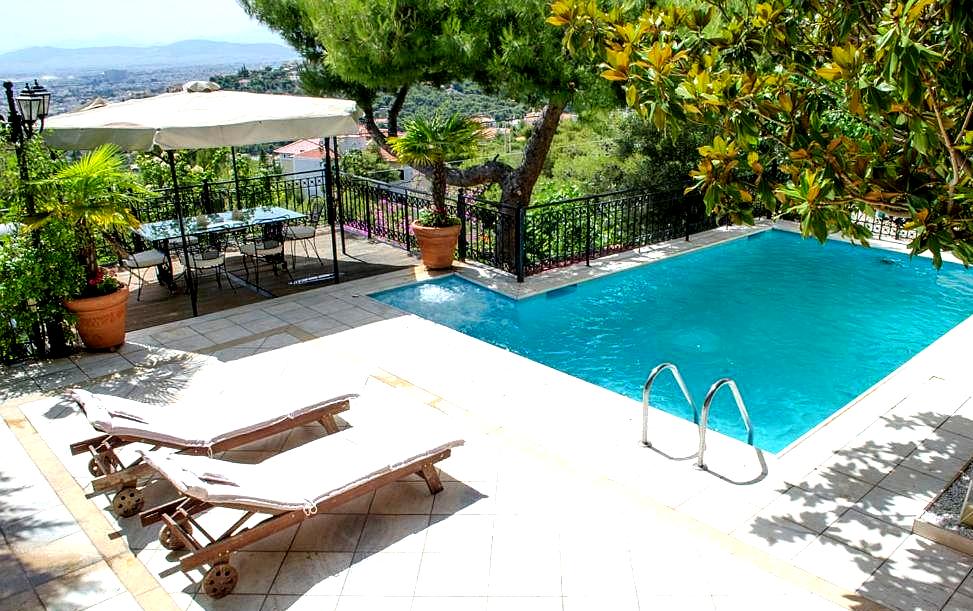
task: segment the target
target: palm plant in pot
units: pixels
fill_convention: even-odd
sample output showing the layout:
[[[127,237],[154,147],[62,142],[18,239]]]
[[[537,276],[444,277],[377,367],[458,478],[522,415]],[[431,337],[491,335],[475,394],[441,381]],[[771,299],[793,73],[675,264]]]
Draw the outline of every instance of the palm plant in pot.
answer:
[[[125,231],[139,227],[139,222],[130,210],[138,195],[148,194],[127,168],[118,148],[112,145],[103,145],[60,169],[56,174],[39,183],[42,199],[38,216],[29,223],[34,229],[57,218],[74,227],[77,247],[76,256],[83,270],[83,276],[77,279],[76,297],[65,301],[66,308],[77,316],[77,331],[88,349],[115,348],[124,343],[128,291],[126,286],[98,264],[98,236],[111,240],[111,233],[120,230]]]
[[[431,117],[418,116],[405,122],[403,136],[390,138],[389,142],[399,161],[420,169],[432,168],[432,206],[421,212],[411,228],[418,241],[423,262],[428,269],[443,269],[451,266],[461,227],[460,219],[450,214],[446,207],[446,161],[467,157],[474,152],[483,136],[482,127],[477,123],[457,113],[447,116],[437,114]]]

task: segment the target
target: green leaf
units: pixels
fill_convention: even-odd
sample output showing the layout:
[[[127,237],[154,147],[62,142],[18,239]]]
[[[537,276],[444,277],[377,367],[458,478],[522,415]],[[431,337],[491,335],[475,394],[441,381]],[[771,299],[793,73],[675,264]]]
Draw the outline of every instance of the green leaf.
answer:
[[[829,81],[835,80],[841,77],[843,73],[841,68],[833,63],[829,63],[815,70],[816,74]]]

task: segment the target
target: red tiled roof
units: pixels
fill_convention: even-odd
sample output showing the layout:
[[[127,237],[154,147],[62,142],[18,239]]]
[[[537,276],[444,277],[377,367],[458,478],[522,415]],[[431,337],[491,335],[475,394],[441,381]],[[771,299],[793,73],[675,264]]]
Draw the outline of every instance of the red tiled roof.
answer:
[[[284,155],[306,156],[303,154],[311,151],[320,152],[322,143],[320,138],[312,139],[301,139],[274,150],[274,153]]]
[[[274,154],[288,155],[296,157],[307,158],[322,159],[323,157],[321,138],[313,138],[311,139],[301,139],[281,147],[274,150]],[[361,137],[366,139],[370,144],[373,140],[367,129],[364,125],[359,125],[358,135],[354,135],[338,136],[339,139],[344,138],[356,138]],[[383,149],[379,148],[379,153],[382,159],[391,163],[397,163],[398,161],[396,157]]]

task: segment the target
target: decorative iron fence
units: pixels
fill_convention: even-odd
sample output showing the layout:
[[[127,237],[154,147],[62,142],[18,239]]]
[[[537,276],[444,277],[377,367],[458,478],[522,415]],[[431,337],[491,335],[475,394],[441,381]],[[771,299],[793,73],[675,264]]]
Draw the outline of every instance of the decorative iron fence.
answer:
[[[682,195],[682,190],[654,193],[625,191],[547,203],[525,209],[520,209],[474,197],[463,189],[450,196],[447,208],[462,220],[462,229],[456,255],[462,260],[473,260],[517,275],[519,279],[549,269],[698,232],[716,226],[715,221],[706,215],[700,198]],[[408,226],[431,200],[430,194],[357,176],[342,177],[341,216],[345,228],[352,228],[371,238],[382,239],[411,251],[417,248]]]
[[[446,207],[463,221],[457,252],[458,259],[476,261],[516,275],[520,279],[542,271],[656,243],[714,228],[718,219],[708,214],[699,194],[684,195],[681,188],[662,192],[622,191],[551,202],[520,209],[477,197],[465,190],[451,190]],[[409,226],[432,200],[429,193],[364,177],[342,174],[336,182],[340,186],[336,219],[342,228],[416,252],[418,248]],[[325,198],[326,172],[322,170],[180,186],[180,194],[185,216],[263,205],[275,205],[308,213],[312,204]],[[869,228],[878,239],[910,240],[916,232],[903,230],[901,219],[860,215],[854,221]],[[172,189],[165,189],[136,213],[144,222],[175,217]]]
[[[853,215],[853,221],[857,224],[867,228],[873,233],[873,238],[881,240],[910,241],[915,238],[917,234],[915,230],[907,230],[903,228],[908,220],[898,217],[892,217],[880,212],[873,217],[860,212],[856,215]]]
[[[314,202],[325,198],[326,182],[325,169],[288,174],[269,175],[233,180],[179,185],[180,202],[185,216],[193,216],[206,213],[220,212],[236,208],[251,208],[264,205],[272,205],[307,213]],[[156,195],[134,210],[137,217],[144,222],[169,219],[176,217],[174,191],[171,187],[157,191]]]
[[[408,225],[418,216],[419,211],[430,204],[431,198],[429,194],[358,176],[343,175],[341,181],[340,211],[339,218],[346,229],[356,230],[369,238],[379,239],[399,246],[411,252],[416,251],[416,245]]]
[[[526,210],[524,233],[524,274],[529,275],[551,268],[575,263],[683,236],[715,227],[716,223],[713,217],[706,215],[701,199],[694,195],[686,195],[679,189],[656,193],[637,191],[626,191],[553,202],[531,207]]]

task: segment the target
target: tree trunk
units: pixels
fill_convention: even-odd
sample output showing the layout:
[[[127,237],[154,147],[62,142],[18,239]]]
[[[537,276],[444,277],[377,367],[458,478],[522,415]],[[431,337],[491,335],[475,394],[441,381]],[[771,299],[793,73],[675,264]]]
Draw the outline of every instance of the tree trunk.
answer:
[[[85,270],[86,277],[86,281],[97,277],[99,270],[97,259],[96,247],[93,234],[85,224],[80,223],[78,230],[79,251],[80,261]]]
[[[497,259],[500,264],[515,273],[518,269],[518,259],[520,251],[518,240],[526,240],[525,230],[518,232],[518,225],[520,221],[520,209],[529,207],[533,189],[538,179],[551,146],[565,103],[552,101],[545,108],[539,122],[535,125],[524,151],[524,160],[520,166],[507,174],[500,182],[502,191],[501,201],[507,208],[501,211],[505,221],[500,223],[496,237]]]
[[[409,90],[409,86],[403,86],[397,93],[389,110],[388,118],[387,136],[394,137],[398,135],[398,118]]]
[[[433,174],[432,191],[434,209],[437,215],[444,218],[446,215],[445,200],[447,185],[445,166],[445,162],[436,163]]]
[[[500,182],[502,191],[501,199],[504,204],[514,207],[525,207],[529,205],[532,192],[542,170],[558,127],[561,115],[566,105],[565,101],[551,100],[544,109],[540,119],[533,129],[524,151],[524,158],[521,165],[507,174]]]
[[[518,251],[517,234],[518,210],[529,206],[533,189],[542,170],[567,101],[558,97],[548,101],[525,146],[523,163],[515,168],[495,159],[466,169],[446,168],[446,181],[449,185],[467,187],[490,183],[499,183],[501,187],[501,218],[496,237],[497,258],[500,265],[510,270],[516,270]],[[373,138],[386,151],[391,152],[385,136],[377,126],[370,107],[364,107],[364,112],[366,127]],[[435,185],[435,167],[416,167],[417,171],[432,178]]]

